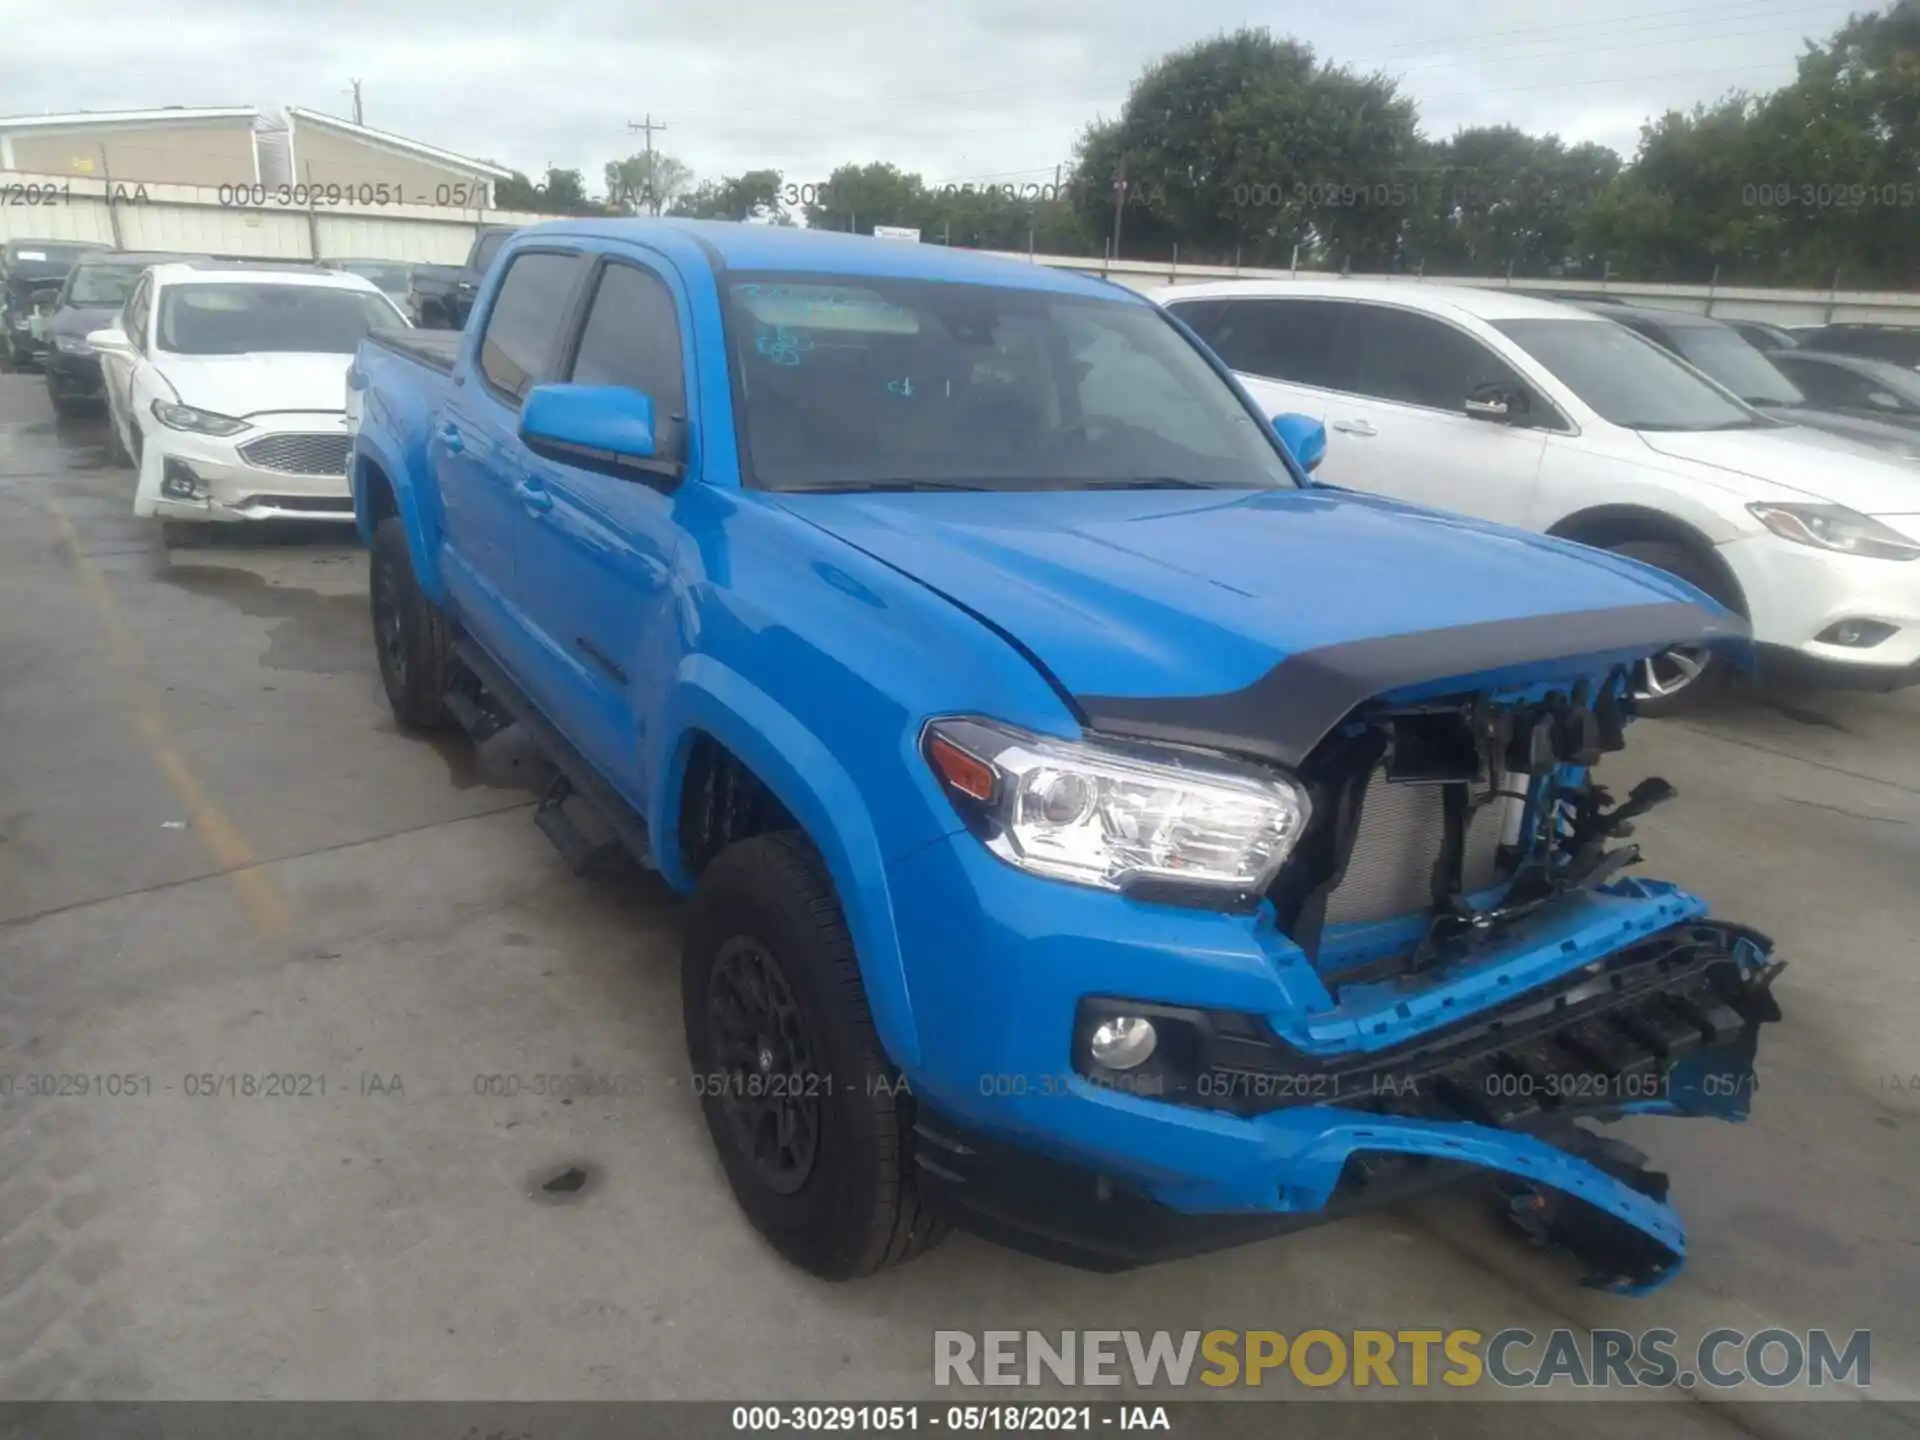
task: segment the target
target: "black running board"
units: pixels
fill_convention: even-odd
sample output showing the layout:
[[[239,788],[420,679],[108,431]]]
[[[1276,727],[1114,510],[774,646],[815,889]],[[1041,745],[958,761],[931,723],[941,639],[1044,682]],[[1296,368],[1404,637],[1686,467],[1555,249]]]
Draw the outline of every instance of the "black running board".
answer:
[[[493,733],[493,711],[503,712],[525,729],[560,774],[536,809],[535,822],[578,874],[602,867],[617,847],[645,869],[656,868],[647,827],[634,808],[608,786],[577,748],[535,707],[530,699],[478,645],[465,635],[454,642],[453,653],[476,686],[457,683],[449,693],[448,708],[460,721],[479,720],[472,730]],[[584,825],[566,812],[569,803],[591,813],[592,821]],[[596,829],[610,838],[602,840],[593,838],[588,832]]]

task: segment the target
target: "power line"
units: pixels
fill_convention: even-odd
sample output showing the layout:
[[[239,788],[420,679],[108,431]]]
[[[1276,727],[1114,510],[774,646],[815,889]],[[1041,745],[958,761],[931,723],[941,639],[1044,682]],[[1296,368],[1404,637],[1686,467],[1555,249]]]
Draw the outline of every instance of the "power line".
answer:
[[[642,122],[628,122],[627,128],[630,133],[645,133],[647,163],[646,168],[646,184],[648,205],[651,213],[656,216],[660,213],[652,137],[655,130],[665,131],[667,127],[664,123],[653,122],[649,111]]]

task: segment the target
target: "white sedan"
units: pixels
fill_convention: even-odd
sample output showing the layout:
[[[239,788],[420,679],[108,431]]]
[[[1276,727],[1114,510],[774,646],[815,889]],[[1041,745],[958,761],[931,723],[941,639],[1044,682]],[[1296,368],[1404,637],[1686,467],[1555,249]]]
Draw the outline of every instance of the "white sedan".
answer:
[[[1552,534],[1626,554],[1676,574],[1748,617],[1768,670],[1863,688],[1888,689],[1920,682],[1920,464],[1889,457],[1846,439],[1769,419],[1662,348],[1593,312],[1487,289],[1408,282],[1283,280],[1209,283],[1158,290],[1153,297],[1205,339],[1268,413],[1302,412],[1328,426],[1324,481]],[[1638,688],[1646,713],[1668,712],[1698,700],[1727,678],[1723,664],[1703,651],[1674,651],[1644,666]]]
[[[144,273],[116,324],[86,337],[100,356],[114,439],[138,470],[134,514],[177,522],[351,518],[345,376],[358,342],[368,331],[408,328],[406,317],[367,279],[313,268],[203,261],[156,265]]]

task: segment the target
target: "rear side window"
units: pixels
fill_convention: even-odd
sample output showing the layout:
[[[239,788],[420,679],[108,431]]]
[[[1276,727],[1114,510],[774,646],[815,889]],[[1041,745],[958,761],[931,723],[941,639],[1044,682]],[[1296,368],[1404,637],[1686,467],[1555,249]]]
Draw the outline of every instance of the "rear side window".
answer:
[[[479,243],[474,258],[474,266],[483,276],[497,257],[501,248],[510,236],[510,232],[495,232],[483,237]]]
[[[1353,308],[1338,302],[1307,300],[1259,299],[1230,302],[1221,314],[1211,318],[1206,338],[1219,357],[1235,371],[1267,379],[1341,391],[1354,389],[1341,327]]]
[[[479,350],[479,367],[490,386],[515,403],[522,401],[552,360],[567,306],[582,263],[580,256],[533,252],[521,254],[511,261],[487,318]]]
[[[657,420],[684,414],[684,379],[681,343],[673,297],[663,280],[632,265],[611,263],[601,272],[569,377],[577,384],[627,387],[651,396]]]

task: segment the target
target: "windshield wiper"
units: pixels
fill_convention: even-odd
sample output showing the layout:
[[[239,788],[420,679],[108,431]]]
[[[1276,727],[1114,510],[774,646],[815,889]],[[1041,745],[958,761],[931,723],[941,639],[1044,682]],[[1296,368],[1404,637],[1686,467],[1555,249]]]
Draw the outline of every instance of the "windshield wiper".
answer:
[[[1159,476],[1109,480],[1101,479],[1075,483],[1071,488],[1114,490],[1189,489],[1213,489],[1236,488],[1182,477]]]
[[[983,491],[995,488],[988,485],[958,481],[931,479],[901,479],[893,480],[858,481],[826,485],[794,487],[805,493],[900,493],[926,491]]]

